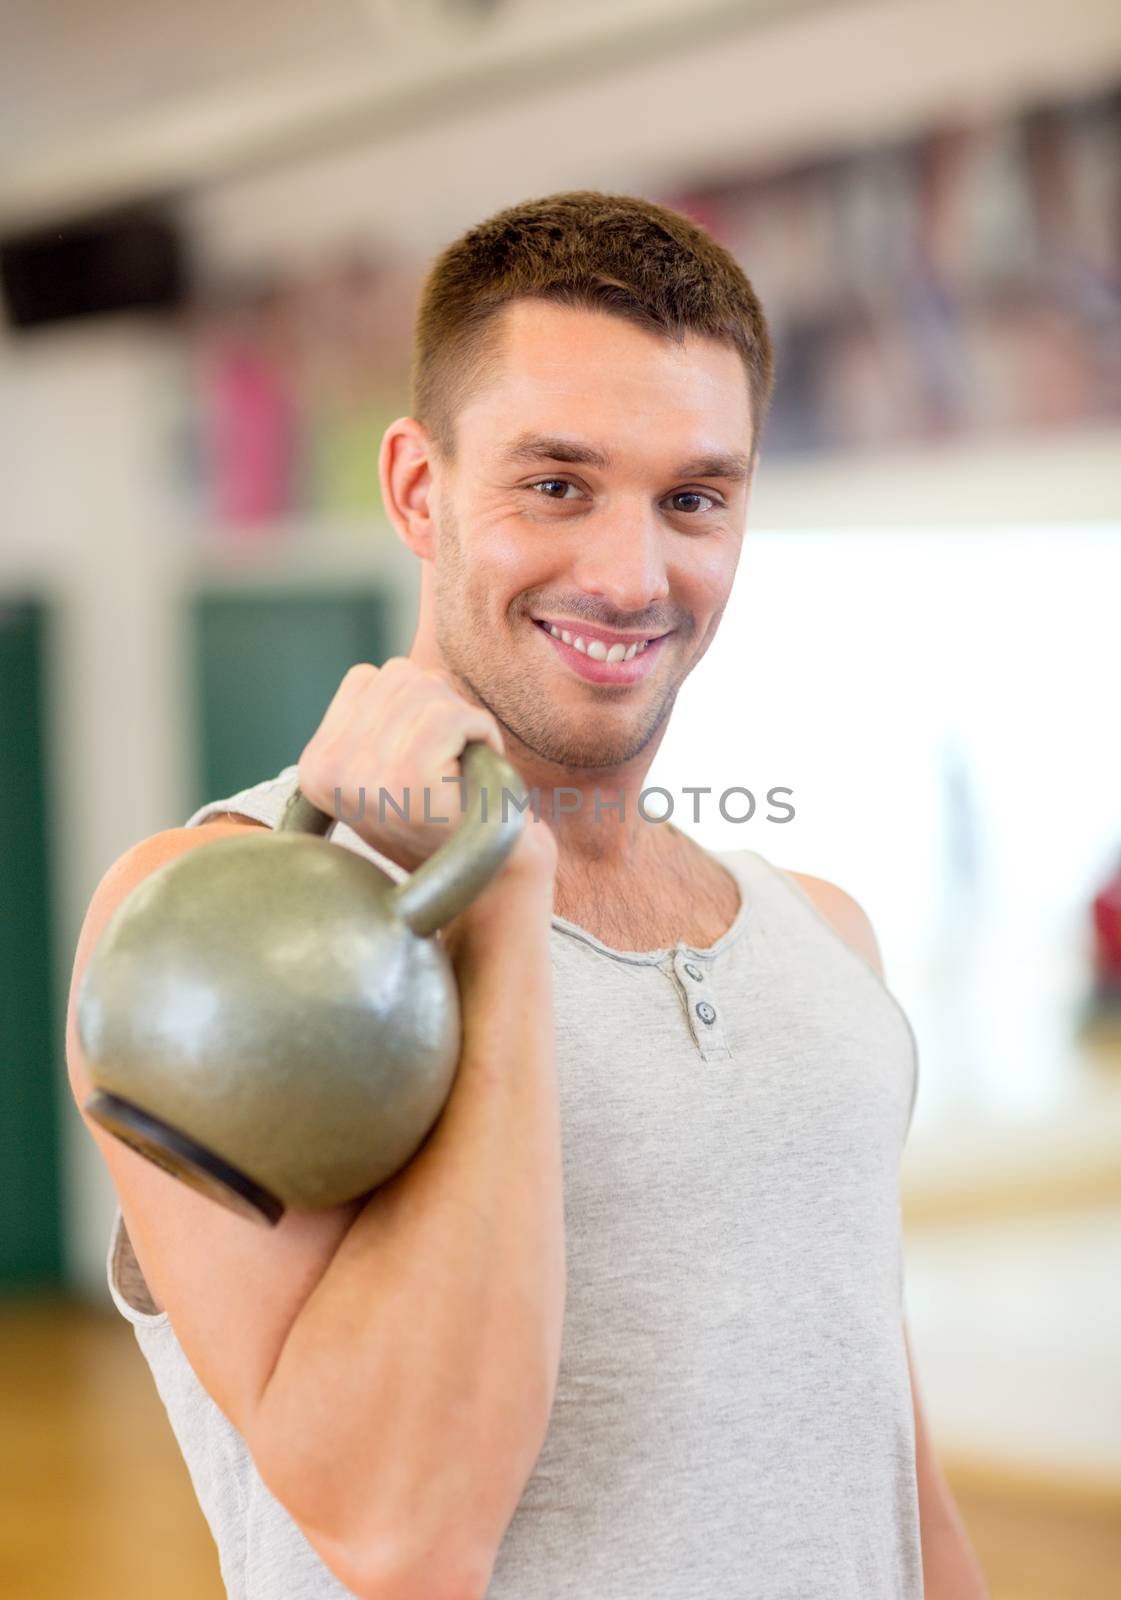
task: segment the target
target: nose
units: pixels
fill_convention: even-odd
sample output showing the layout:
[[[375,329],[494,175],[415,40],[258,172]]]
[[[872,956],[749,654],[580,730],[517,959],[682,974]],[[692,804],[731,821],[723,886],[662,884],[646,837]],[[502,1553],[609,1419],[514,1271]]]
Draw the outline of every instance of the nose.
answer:
[[[574,564],[574,579],[585,593],[599,597],[619,613],[641,612],[654,603],[668,597],[669,589],[662,532],[648,506],[627,510],[622,509],[588,527],[587,534]]]

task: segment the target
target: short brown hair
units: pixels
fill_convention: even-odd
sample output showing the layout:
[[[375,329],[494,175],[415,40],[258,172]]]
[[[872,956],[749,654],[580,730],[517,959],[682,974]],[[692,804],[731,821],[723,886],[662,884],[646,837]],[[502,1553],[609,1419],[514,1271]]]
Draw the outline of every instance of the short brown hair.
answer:
[[[441,457],[453,461],[455,413],[493,372],[498,349],[487,331],[501,308],[516,299],[539,298],[570,306],[607,311],[681,344],[689,332],[734,345],[743,360],[749,388],[753,461],[774,385],[773,352],[764,313],[748,279],[730,252],[684,214],[637,197],[580,190],[563,192],[506,208],[468,231],[436,257],[423,284],[417,313],[411,375],[410,413],[425,425]]]

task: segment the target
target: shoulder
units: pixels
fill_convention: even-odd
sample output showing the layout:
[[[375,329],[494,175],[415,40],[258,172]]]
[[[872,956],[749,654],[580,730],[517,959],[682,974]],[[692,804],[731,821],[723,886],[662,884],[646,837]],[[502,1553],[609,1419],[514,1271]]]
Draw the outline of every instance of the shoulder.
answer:
[[[858,902],[838,885],[828,880],[787,869],[781,869],[801,888],[824,918],[835,930],[872,968],[882,980],[884,973],[882,959],[875,933],[869,918]]]

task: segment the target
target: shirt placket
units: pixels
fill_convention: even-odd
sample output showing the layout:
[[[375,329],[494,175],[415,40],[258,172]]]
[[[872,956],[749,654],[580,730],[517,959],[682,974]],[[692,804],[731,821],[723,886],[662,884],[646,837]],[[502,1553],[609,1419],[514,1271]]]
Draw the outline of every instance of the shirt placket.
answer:
[[[714,989],[711,963],[686,947],[678,946],[673,955],[672,971],[684,1001],[692,1035],[702,1059],[727,1059],[731,1054],[724,1032],[722,1005]]]

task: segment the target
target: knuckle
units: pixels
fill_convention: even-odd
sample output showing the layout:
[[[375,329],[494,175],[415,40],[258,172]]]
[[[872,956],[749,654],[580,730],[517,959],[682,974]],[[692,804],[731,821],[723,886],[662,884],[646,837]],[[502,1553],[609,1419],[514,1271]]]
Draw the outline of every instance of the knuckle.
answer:
[[[344,676],[343,682],[352,684],[370,679],[376,679],[379,675],[379,669],[368,661],[351,664]]]

